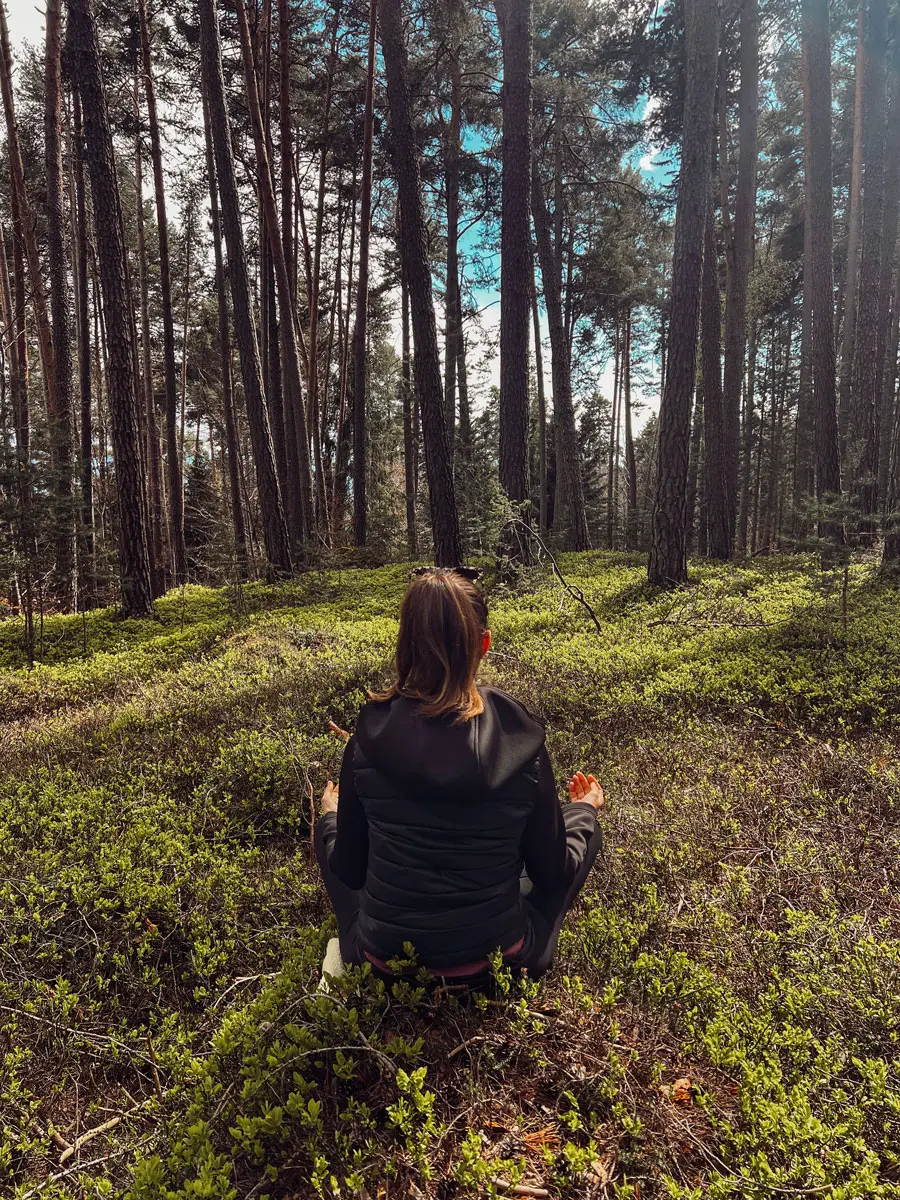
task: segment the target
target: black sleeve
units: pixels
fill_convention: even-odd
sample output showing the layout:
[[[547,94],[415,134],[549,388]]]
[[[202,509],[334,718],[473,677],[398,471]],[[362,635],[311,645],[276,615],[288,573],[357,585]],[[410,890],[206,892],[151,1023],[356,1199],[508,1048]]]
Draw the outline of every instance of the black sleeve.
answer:
[[[353,738],[348,742],[343,758],[339,783],[339,801],[337,814],[325,814],[320,820],[327,824],[322,834],[331,869],[342,882],[354,890],[360,890],[365,882],[368,864],[368,827],[364,809],[356,791],[352,764],[355,742]]]
[[[558,799],[553,771],[547,749],[543,746],[538,759],[538,796],[523,833],[521,849],[527,874],[536,887],[548,891],[566,887],[571,883],[583,861],[596,826],[596,813],[592,806],[584,803],[570,804],[563,809]]]

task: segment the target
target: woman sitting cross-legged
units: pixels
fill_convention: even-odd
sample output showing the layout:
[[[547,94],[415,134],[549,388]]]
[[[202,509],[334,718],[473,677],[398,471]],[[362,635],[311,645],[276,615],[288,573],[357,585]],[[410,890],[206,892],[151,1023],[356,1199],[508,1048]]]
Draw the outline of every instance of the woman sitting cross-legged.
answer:
[[[401,606],[395,685],[364,705],[343,759],[338,790],[330,781],[323,797],[323,815],[315,830],[315,852],[337,917],[342,958],[349,965],[370,962],[381,975],[390,975],[389,960],[404,956],[404,944],[413,944],[419,964],[453,982],[477,983],[489,975],[488,956],[499,949],[508,967],[536,979],[552,966],[562,922],[583,887],[603,841],[596,817],[605,800],[595,777],[578,772],[569,782],[571,804],[560,806],[542,726],[520,703],[497,689],[476,685],[478,667],[491,646],[486,604],[472,572],[428,568],[416,573]]]

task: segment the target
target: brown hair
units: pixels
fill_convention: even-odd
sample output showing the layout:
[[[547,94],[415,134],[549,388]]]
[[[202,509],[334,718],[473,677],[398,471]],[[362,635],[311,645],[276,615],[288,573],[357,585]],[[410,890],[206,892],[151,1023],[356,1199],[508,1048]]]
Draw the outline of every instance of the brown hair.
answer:
[[[386,692],[371,695],[375,701],[387,701],[400,696],[422,701],[422,715],[426,717],[454,716],[458,722],[466,721],[483,712],[483,702],[476,686],[475,679],[482,655],[483,636],[488,626],[488,610],[483,596],[469,572],[462,573],[444,567],[417,571],[402,602],[395,662],[396,682]]]

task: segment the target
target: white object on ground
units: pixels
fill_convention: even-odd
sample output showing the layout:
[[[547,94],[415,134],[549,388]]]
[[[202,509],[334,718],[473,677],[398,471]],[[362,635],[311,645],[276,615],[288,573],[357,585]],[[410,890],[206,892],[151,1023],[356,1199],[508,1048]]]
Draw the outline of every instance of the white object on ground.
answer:
[[[319,990],[325,992],[329,990],[328,977],[336,979],[342,977],[345,973],[346,968],[341,955],[339,938],[331,938],[328,943],[322,966]]]

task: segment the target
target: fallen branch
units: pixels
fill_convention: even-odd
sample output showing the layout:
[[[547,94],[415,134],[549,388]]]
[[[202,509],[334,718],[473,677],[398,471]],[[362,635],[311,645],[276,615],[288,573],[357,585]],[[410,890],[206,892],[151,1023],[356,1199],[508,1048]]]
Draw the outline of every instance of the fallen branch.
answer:
[[[146,1106],[147,1101],[133,1107],[122,1114],[117,1115],[87,1131],[79,1137],[62,1152],[59,1161],[60,1166],[64,1165],[71,1158],[80,1151],[82,1147],[103,1134],[109,1132],[127,1118],[133,1115],[142,1108]]]
[[[447,1057],[448,1061],[468,1047],[485,1039],[485,1035],[477,1035],[468,1039],[448,1052]]]
[[[255,982],[262,980],[270,980],[276,978],[278,974],[277,972],[250,975],[236,978],[220,995],[210,1006],[211,1010],[216,1008],[235,988],[246,983]]]
[[[566,580],[556,558],[538,531],[520,519],[516,519],[509,523],[518,530],[526,532],[537,544],[539,548],[549,561],[556,577],[566,593],[586,610],[598,633],[602,633],[602,626],[593,608],[580,588]]]
[[[118,1148],[110,1153],[84,1163],[78,1163],[73,1166],[47,1176],[44,1180],[40,1181],[20,1196],[18,1200],[29,1200],[40,1193],[49,1185],[70,1177],[74,1175],[144,1149],[154,1140],[155,1134],[150,1134],[140,1142],[134,1145]]]
[[[501,1178],[496,1177],[491,1180],[492,1185],[514,1196],[531,1198],[531,1200],[544,1200],[551,1195],[547,1189],[524,1184],[512,1184]]]

